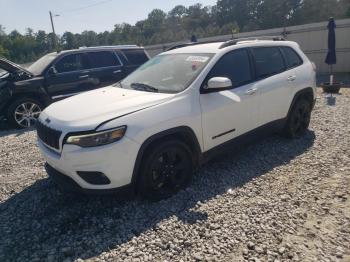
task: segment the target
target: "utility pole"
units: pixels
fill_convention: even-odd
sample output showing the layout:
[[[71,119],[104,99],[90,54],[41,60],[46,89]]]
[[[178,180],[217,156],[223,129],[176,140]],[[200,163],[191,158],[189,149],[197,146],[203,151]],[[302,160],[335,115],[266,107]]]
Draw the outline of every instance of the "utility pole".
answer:
[[[51,23],[53,35],[53,42],[54,48],[57,52],[57,41],[54,25],[53,20],[53,16],[51,11],[49,11],[49,12]]]

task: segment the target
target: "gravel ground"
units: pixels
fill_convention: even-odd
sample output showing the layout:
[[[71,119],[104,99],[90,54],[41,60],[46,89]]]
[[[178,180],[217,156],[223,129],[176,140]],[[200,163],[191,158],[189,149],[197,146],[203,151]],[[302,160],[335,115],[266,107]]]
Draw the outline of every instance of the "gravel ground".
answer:
[[[95,197],[63,195],[47,177],[43,169],[43,161],[36,146],[34,131],[21,132],[9,131],[0,132],[0,261],[194,261],[350,261],[350,90],[343,90],[341,95],[327,98],[320,93],[313,115],[310,131],[303,138],[292,141],[277,136],[273,136],[246,147],[237,154],[228,153],[208,163],[199,170],[190,188],[167,200],[155,203],[119,196]]]

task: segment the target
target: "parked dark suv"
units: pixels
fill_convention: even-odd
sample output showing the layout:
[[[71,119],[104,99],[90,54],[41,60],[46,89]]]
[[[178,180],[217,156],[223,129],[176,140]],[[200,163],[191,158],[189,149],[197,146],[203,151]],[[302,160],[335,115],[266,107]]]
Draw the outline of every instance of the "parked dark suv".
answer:
[[[0,58],[0,116],[5,116],[13,126],[24,128],[34,125],[36,120],[43,108],[55,101],[90,90],[109,85],[121,80],[145,62],[149,60],[149,56],[143,48],[131,45],[125,46],[86,47],[72,50],[51,53],[46,55],[38,60],[26,69],[5,59]]]

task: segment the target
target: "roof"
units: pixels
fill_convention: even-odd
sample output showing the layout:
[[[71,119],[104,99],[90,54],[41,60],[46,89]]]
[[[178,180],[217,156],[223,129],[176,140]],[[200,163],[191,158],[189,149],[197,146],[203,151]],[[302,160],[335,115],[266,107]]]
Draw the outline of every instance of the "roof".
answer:
[[[176,53],[216,53],[219,51],[219,47],[225,42],[216,42],[214,43],[206,43],[200,44],[190,45],[183,47],[171,50],[166,52],[167,54]]]
[[[72,53],[84,51],[105,50],[114,50],[133,49],[143,49],[145,48],[135,45],[116,45],[114,46],[103,46],[85,47],[79,47],[78,49],[64,50],[56,52],[48,53],[51,55],[56,55],[54,54],[60,55],[58,54]]]
[[[222,42],[206,43],[200,44],[202,43],[196,43],[192,45],[190,43],[186,46],[173,49],[166,52],[166,54],[185,53],[218,53],[222,50],[226,50],[228,48],[232,49],[244,47],[263,46],[279,46],[283,45],[288,46],[294,46],[298,44],[292,41],[272,40],[260,40],[256,39],[248,40],[243,40],[243,38],[241,42],[238,38],[238,40],[232,40],[232,44],[230,41]]]
[[[143,47],[140,47],[136,45],[115,45],[113,46],[101,46],[85,47],[79,47],[79,49],[89,49],[87,50],[94,49],[114,49],[112,50],[119,49],[143,49]]]

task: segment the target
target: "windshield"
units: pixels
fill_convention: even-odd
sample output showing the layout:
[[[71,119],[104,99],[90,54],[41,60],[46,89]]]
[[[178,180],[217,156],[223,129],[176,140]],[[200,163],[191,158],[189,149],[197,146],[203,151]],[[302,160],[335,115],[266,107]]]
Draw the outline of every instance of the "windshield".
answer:
[[[44,56],[29,66],[27,70],[31,72],[32,74],[37,75],[41,75],[43,72],[47,67],[57,56],[57,54],[56,53],[52,53]]]
[[[174,54],[160,55],[155,57],[140,67],[133,73],[126,78],[121,82],[120,86],[124,88],[153,92],[174,93],[180,92],[186,89],[190,85],[212,58],[213,54],[182,54]]]

